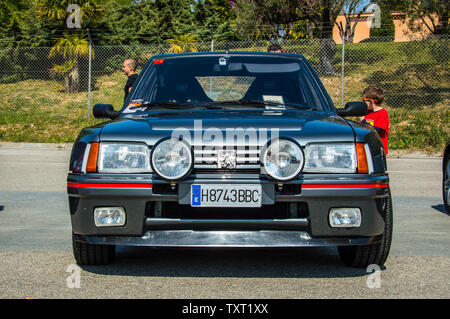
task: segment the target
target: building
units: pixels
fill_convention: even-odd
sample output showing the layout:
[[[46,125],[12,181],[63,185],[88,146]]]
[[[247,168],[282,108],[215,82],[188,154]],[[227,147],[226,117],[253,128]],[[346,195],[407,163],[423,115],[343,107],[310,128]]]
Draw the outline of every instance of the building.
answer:
[[[424,25],[418,24],[419,31],[411,31],[408,26],[409,20],[405,18],[405,13],[392,13],[393,20],[395,28],[394,42],[403,42],[423,39],[430,35],[431,31]],[[371,27],[373,21],[374,13],[369,14],[364,14],[359,17],[352,18],[352,28],[357,22],[354,34],[353,42],[356,43],[369,39]],[[341,24],[345,26],[346,21],[344,15],[339,15],[333,28],[333,38],[336,43],[341,45],[342,41],[339,29],[336,24]],[[431,22],[428,17],[424,17],[426,22]]]

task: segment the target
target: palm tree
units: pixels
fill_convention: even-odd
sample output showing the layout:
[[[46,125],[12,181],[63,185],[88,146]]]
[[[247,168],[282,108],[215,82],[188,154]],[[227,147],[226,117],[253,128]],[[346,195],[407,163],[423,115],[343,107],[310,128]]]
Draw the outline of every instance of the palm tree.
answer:
[[[58,74],[64,76],[64,86],[66,92],[78,92],[80,88],[79,63],[80,58],[87,57],[89,53],[89,42],[86,40],[87,32],[71,29],[69,30],[66,24],[66,20],[68,17],[67,9],[70,4],[77,4],[80,8],[80,19],[82,26],[91,23],[95,23],[104,15],[105,0],[37,0],[36,4],[38,17],[63,24],[65,25],[60,27],[64,29],[63,36],[57,39],[49,54],[49,57],[54,57],[58,55],[62,56],[65,61],[61,64],[54,65],[52,70],[54,74]]]
[[[52,71],[56,74],[62,75],[64,78],[64,85],[66,92],[78,92],[80,89],[79,64],[79,58],[89,56],[89,43],[84,37],[77,34],[67,35],[58,39],[56,43],[49,52],[49,57],[53,57],[59,54],[61,54],[66,61],[60,65],[54,65]]]
[[[176,35],[174,39],[168,39],[168,40],[171,45],[169,51],[170,52],[174,53],[189,52],[197,52],[198,50],[197,45],[197,41],[195,37],[195,36],[190,33],[189,33],[181,35],[177,36]]]

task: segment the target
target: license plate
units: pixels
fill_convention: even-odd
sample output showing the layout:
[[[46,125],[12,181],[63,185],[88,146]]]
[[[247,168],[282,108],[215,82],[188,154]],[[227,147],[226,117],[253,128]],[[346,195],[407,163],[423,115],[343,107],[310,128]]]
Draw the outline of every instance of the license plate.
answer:
[[[262,195],[262,186],[257,184],[253,185],[233,184],[193,184],[191,187],[191,206],[196,207],[261,207]]]

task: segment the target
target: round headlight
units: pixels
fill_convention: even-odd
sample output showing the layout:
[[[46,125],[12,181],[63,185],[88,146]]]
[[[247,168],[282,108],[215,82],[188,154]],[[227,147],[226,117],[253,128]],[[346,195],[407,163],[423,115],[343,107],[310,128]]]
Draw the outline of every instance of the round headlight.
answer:
[[[295,178],[299,174],[303,167],[304,161],[303,153],[300,147],[294,142],[287,140],[276,140],[267,147],[263,155],[262,160],[266,174],[276,180],[285,181]]]
[[[154,146],[152,151],[151,160],[153,170],[161,177],[168,180],[177,180],[187,175],[190,171],[192,164],[192,153],[190,147],[183,142],[175,139],[167,139]]]

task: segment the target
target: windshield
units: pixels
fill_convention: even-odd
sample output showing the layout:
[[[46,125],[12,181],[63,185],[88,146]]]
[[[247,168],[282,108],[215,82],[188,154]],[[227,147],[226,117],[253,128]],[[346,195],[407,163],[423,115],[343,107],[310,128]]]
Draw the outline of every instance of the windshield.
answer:
[[[177,109],[190,108],[241,108],[257,107],[272,109],[296,108],[301,109],[323,110],[325,103],[323,98],[307,67],[298,59],[268,56],[185,56],[183,57],[169,57],[165,59],[154,60],[141,79],[128,104],[124,106],[123,113],[133,113],[139,111],[147,111],[157,108]]]

